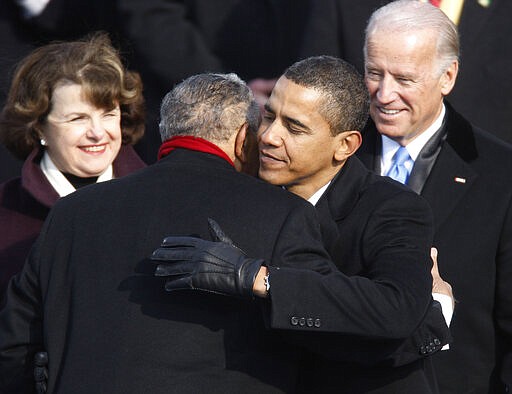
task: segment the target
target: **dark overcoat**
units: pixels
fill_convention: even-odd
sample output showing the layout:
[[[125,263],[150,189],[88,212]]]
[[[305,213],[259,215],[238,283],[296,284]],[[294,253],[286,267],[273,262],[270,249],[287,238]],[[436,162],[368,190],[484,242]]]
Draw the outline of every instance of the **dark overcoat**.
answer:
[[[186,291],[165,293],[163,278],[153,277],[154,267],[149,257],[167,235],[196,235],[210,239],[207,218],[214,218],[241,249],[249,255],[265,258],[269,264],[288,264],[322,270],[327,256],[321,243],[320,229],[314,208],[299,197],[238,172],[222,158],[209,154],[177,149],[161,161],[134,174],[102,184],[88,186],[60,200],[51,212],[23,271],[11,282],[7,295],[7,306],[0,314],[0,391],[23,393],[31,389],[32,359],[35,350],[47,349],[49,357],[48,389],[50,393],[249,393],[294,392],[297,375],[296,352],[280,340],[276,332],[266,331],[257,301]]]
[[[435,227],[434,244],[439,250],[439,269],[442,277],[452,285],[457,302],[451,326],[453,341],[449,350],[435,355],[433,359],[442,393],[504,393],[503,382],[512,388],[512,147],[500,141],[484,131],[473,126],[448,105],[439,153],[429,173],[417,170],[418,158],[408,180],[429,203],[433,210]],[[381,138],[371,123],[363,136],[363,145],[357,153],[368,167],[380,173]]]
[[[437,393],[437,388],[430,362],[424,355],[439,351],[449,334],[439,309],[430,310],[431,266],[429,255],[433,235],[431,211],[426,201],[407,188],[390,179],[373,174],[355,157],[351,157],[333,180],[316,205],[326,245],[340,272],[322,276],[313,273],[290,271],[285,268],[271,269],[272,327],[317,333],[310,337],[301,335],[302,342],[311,352],[305,359],[300,391],[307,393]],[[428,311],[435,314],[419,328]]]

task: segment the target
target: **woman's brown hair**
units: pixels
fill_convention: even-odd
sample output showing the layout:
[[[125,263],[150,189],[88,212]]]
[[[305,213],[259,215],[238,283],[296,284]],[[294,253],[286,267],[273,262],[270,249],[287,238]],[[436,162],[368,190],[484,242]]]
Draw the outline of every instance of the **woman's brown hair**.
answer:
[[[56,42],[37,48],[21,61],[17,67],[11,84],[6,103],[0,115],[0,141],[14,154],[21,159],[25,159],[33,149],[39,145],[41,127],[51,109],[51,98],[56,85],[61,82],[69,82],[81,85],[86,98],[90,103],[99,108],[112,109],[118,103],[121,110],[121,123],[123,144],[135,144],[144,134],[144,102],[142,94],[142,83],[138,73],[126,70],[117,51],[112,46],[107,33],[94,33],[93,35],[82,40],[69,42]]]

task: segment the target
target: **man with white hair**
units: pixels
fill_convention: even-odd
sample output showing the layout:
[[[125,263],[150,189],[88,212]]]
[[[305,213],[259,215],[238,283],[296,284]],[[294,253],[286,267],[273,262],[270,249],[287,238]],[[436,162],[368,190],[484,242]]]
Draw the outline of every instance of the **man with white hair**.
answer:
[[[435,225],[434,245],[439,251],[439,269],[443,278],[451,283],[458,302],[451,325],[454,340],[449,350],[436,354],[433,359],[442,393],[504,393],[512,387],[512,234],[512,148],[471,124],[455,111],[444,99],[454,87],[459,67],[459,39],[456,26],[441,10],[429,4],[416,1],[398,0],[377,10],[368,21],[364,51],[366,84],[370,93],[370,113],[372,120],[363,134],[363,145],[357,154],[367,166],[382,175],[388,175],[406,184],[426,199],[433,209]]]
[[[509,69],[512,62],[512,25],[509,20],[512,13],[512,2],[508,0],[420,0],[426,3],[430,2],[439,6],[459,28],[462,65],[457,78],[457,83],[450,94],[450,101],[470,122],[479,126],[508,142],[512,142],[512,129],[508,121],[512,108],[512,102],[508,93],[512,88],[512,77],[502,75],[502,69]],[[339,57],[353,64],[360,72],[364,72],[364,58],[362,50],[364,43],[364,31],[371,14],[378,8],[393,1],[391,0],[315,0],[310,2],[309,17],[304,25],[300,53],[301,57],[325,54]]]

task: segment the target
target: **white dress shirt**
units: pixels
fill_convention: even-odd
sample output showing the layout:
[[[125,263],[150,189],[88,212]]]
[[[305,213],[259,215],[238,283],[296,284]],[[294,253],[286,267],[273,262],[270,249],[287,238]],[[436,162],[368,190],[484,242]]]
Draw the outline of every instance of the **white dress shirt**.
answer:
[[[444,104],[443,104],[441,112],[432,125],[405,146],[411,159],[405,162],[404,164],[410,174],[415,161],[424,146],[442,125],[446,110]],[[381,135],[382,141],[381,171],[381,175],[387,174],[393,163],[392,159],[397,151],[400,147],[400,144],[391,139],[385,135]]]

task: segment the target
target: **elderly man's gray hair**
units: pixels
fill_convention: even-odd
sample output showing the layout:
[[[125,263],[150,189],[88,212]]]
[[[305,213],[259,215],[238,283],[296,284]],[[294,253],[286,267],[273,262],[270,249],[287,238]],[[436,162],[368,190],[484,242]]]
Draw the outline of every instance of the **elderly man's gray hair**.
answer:
[[[211,141],[223,142],[228,140],[243,124],[247,122],[250,131],[256,132],[260,122],[260,114],[258,106],[249,87],[235,74],[204,73],[192,76],[180,83],[164,97],[161,106],[160,134],[163,141],[175,136],[181,136],[185,135],[199,137]]]

